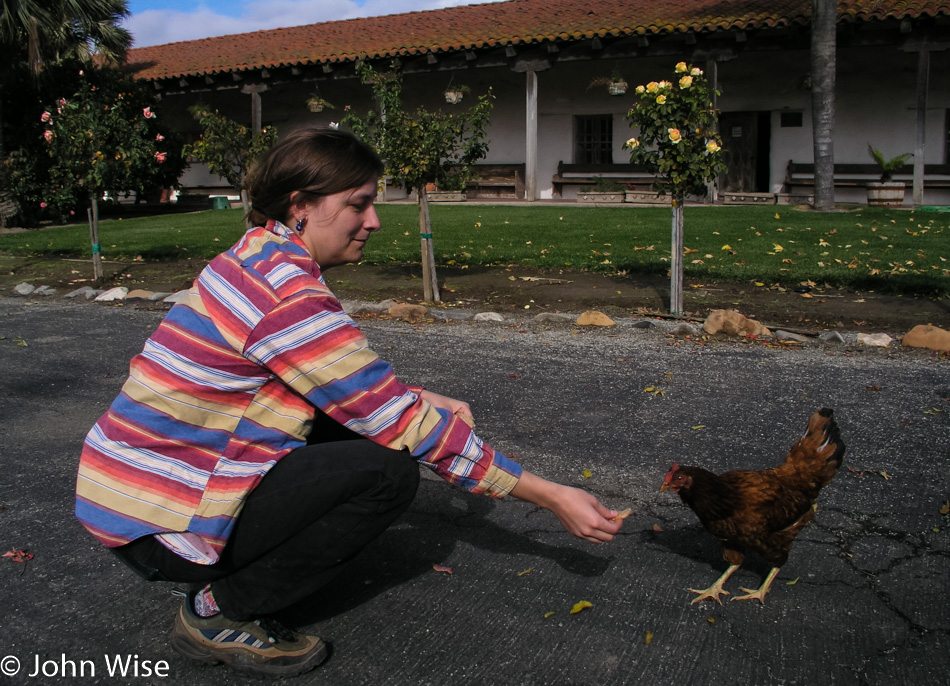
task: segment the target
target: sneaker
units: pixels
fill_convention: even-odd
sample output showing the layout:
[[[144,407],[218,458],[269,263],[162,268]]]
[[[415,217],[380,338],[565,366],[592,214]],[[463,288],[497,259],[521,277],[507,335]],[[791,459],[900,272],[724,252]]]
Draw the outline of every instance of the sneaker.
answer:
[[[188,594],[175,621],[171,642],[176,651],[188,658],[213,664],[224,663],[239,673],[252,676],[277,678],[295,676],[311,670],[323,663],[329,655],[328,645],[317,637],[300,634],[269,618],[241,622],[228,619],[221,613],[207,618],[197,616],[192,609],[193,594]]]

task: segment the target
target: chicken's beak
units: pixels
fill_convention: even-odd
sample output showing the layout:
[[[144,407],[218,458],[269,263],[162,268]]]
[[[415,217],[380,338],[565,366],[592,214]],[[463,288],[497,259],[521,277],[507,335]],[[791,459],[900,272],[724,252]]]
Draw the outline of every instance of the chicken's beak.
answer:
[[[667,482],[662,485],[659,490],[661,492],[672,489],[674,488],[673,484],[669,482]]]

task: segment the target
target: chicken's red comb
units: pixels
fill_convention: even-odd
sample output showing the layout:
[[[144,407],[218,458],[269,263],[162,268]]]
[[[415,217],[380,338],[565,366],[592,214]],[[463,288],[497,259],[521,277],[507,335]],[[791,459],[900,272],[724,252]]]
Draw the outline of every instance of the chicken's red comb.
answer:
[[[672,475],[680,468],[676,462],[673,462],[670,469],[664,479],[664,483],[669,483],[672,479]]]

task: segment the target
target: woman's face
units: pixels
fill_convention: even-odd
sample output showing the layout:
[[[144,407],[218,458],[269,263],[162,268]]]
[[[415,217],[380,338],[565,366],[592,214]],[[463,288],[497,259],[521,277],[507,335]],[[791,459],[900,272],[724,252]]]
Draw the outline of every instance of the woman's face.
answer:
[[[363,248],[371,233],[380,229],[380,223],[373,204],[377,195],[377,179],[374,178],[361,186],[324,197],[315,202],[296,206],[294,212],[294,221],[303,217],[307,218],[300,236],[311,255],[322,269],[344,264],[358,262],[362,256]]]

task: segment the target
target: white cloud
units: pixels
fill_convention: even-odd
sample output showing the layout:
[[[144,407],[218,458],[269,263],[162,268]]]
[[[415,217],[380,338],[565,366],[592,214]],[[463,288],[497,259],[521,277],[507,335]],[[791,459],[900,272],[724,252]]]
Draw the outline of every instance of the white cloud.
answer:
[[[134,38],[134,48],[217,36],[361,17],[437,9],[447,7],[500,1],[496,0],[368,0],[360,6],[353,0],[259,0],[245,4],[237,17],[219,14],[205,6],[199,6],[191,11],[169,10],[146,10],[132,15],[123,25],[131,31]]]

